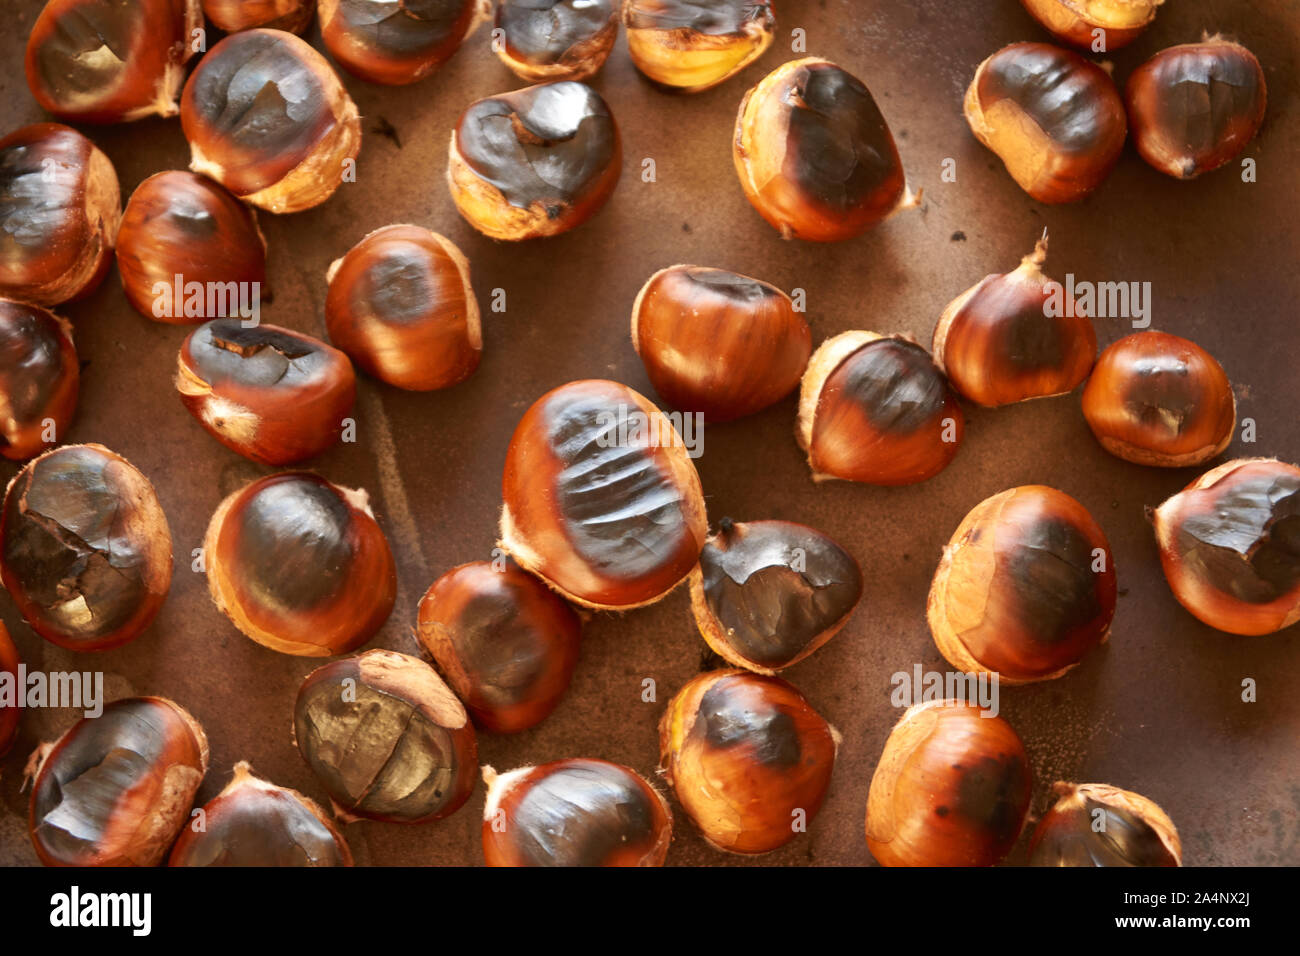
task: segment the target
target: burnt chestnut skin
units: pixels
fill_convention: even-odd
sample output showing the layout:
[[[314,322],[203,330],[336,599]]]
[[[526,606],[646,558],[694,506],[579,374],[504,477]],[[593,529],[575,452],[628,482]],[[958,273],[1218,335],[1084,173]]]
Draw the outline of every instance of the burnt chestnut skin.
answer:
[[[0,758],[8,753],[17,737],[22,708],[21,704],[22,698],[18,696],[14,704],[0,703]],[[18,680],[18,669],[21,662],[18,652],[6,626],[0,621],[0,674],[8,673],[16,695],[19,691]]]
[[[772,4],[763,0],[622,0],[629,52],[635,67],[653,82],[671,90],[692,93],[711,88],[738,73],[761,56],[773,42],[776,22]]]
[[[79,387],[79,362],[69,322],[40,307],[0,298],[0,455],[12,460],[23,460],[44,451],[64,434],[75,412]],[[53,435],[47,428],[47,421],[53,425]]]
[[[1052,787],[1057,800],[1040,821],[1032,836],[1029,851],[1029,865],[1043,867],[1174,867],[1181,865],[1181,843],[1173,823],[1161,808],[1146,797],[1106,785],[1094,784],[1077,785],[1059,782]]]
[[[316,0],[202,0],[203,12],[224,33],[233,33],[253,28],[263,28],[276,29],[301,34],[311,21],[316,9]]]
[[[600,70],[614,45],[618,26],[617,0],[502,0],[496,6],[495,29],[501,31],[500,40],[493,45],[499,57],[518,77],[530,82],[557,80],[586,80]]]
[[[370,82],[391,85],[405,85],[421,79],[433,72],[454,54],[463,42],[490,14],[490,0],[318,0],[322,39],[331,56],[352,74]]]

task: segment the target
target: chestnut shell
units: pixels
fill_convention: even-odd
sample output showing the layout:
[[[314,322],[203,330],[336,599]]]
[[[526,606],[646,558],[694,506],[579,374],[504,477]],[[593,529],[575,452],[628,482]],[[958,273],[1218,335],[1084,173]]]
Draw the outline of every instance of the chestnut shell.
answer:
[[[1181,867],[1181,843],[1173,823],[1157,804],[1138,794],[1101,784],[1071,784],[1059,782],[1052,787],[1057,800],[1040,821],[1031,837],[1028,865],[1042,867]]]
[[[772,3],[759,0],[622,0],[622,18],[626,29],[629,53],[636,69],[655,84],[672,91],[692,93],[712,88],[738,73],[761,56],[773,42],[776,20]]]
[[[224,33],[233,33],[254,28],[265,28],[282,30],[297,34],[303,33],[311,21],[316,9],[316,0],[202,0],[203,12]]]
[[[613,47],[617,36],[619,19],[618,0],[501,0],[496,7],[494,29],[501,31],[499,44],[494,45],[498,56],[518,77],[530,82],[553,80],[585,80],[600,70]]]
[[[1128,45],[1155,19],[1158,8],[1165,0],[1021,0],[1023,6],[1043,26],[1061,39],[1083,50],[1092,52],[1096,41],[1094,31],[1103,30],[1105,47],[1097,53],[1108,53]]]
[[[0,455],[12,460],[23,460],[44,451],[64,434],[75,413],[79,388],[80,365],[69,322],[39,306],[0,298]],[[55,441],[46,441],[47,421],[53,425]]]
[[[333,58],[352,74],[370,82],[389,85],[403,85],[415,82],[429,75],[451,57],[466,39],[490,14],[490,0],[321,0],[317,0],[323,42]]]

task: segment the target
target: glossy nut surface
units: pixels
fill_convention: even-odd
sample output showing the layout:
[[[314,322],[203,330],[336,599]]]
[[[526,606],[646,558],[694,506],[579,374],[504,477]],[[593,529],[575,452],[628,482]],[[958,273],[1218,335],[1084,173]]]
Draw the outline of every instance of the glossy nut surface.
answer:
[[[276,29],[301,34],[311,21],[316,9],[316,0],[202,0],[203,13],[224,33],[234,33],[253,28],[263,28]]]
[[[764,53],[773,42],[776,20],[772,3],[752,0],[623,0],[622,17],[626,28],[629,53],[636,68],[649,79],[669,89],[690,93],[706,90],[737,74]]]
[[[1046,28],[1060,39],[1089,52],[1104,53],[1117,50],[1133,41],[1155,18],[1159,7],[1165,0],[1020,0],[1026,10]]]
[[[317,0],[322,38],[331,56],[352,74],[370,82],[391,85],[405,85],[419,80],[433,72],[456,52],[465,38],[491,15],[491,0]]]
[[[618,0],[502,0],[497,4],[494,27],[501,32],[493,48],[505,65],[522,79],[533,83],[556,80],[585,80],[598,72],[605,62],[617,38],[619,17]]]
[[[3,700],[4,695],[0,695],[0,758],[8,753],[17,737],[22,709],[18,670],[21,662],[18,652],[6,626],[0,621],[0,686],[8,682],[12,700]]]
[[[0,298],[0,455],[12,460],[23,460],[46,450],[64,435],[75,413],[79,388],[80,366],[70,323],[42,307]]]
[[[1030,866],[1079,867],[1172,867],[1181,865],[1181,844],[1173,823],[1159,806],[1142,795],[1102,784],[1074,784],[1058,782],[1052,787],[1056,801],[1036,827],[1030,842],[1029,861]]]

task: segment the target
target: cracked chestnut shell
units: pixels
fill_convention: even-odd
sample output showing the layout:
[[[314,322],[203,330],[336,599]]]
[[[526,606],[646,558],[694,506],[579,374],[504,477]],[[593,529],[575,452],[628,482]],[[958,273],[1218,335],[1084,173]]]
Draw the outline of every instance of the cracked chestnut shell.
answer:
[[[1108,637],[1116,607],[1117,581],[1112,554],[1105,534],[1084,506],[1067,494],[1048,487],[1031,485],[1010,489],[984,500],[967,514],[946,547],[930,588],[926,614],[937,648],[954,667],[967,672],[997,672],[1003,684],[1015,685],[1062,676]]]
[[[1100,30],[1105,45],[1095,52],[1102,53],[1117,50],[1129,44],[1155,19],[1158,8],[1165,0],[1021,0],[1024,7],[1036,20],[1060,39],[1087,51],[1093,51],[1097,40],[1094,32]]]
[[[840,736],[792,685],[778,678],[735,669],[703,673],[687,683],[671,700],[659,725],[661,764],[680,804],[712,846],[737,854],[767,853],[792,841],[816,815],[826,797]]]
[[[708,534],[701,482],[685,445],[668,418],[643,396],[618,382],[583,380],[557,387],[533,404],[518,424],[508,448],[504,472],[500,546],[522,566],[573,602],[597,609],[626,609],[658,601],[687,577]]]
[[[355,374],[347,355],[316,338],[265,323],[246,328],[239,319],[218,319],[202,325],[188,336],[179,351],[175,385],[185,406],[210,435],[235,452],[261,464],[284,465],[314,457],[337,443],[354,402],[356,390]]]
[[[322,39],[331,56],[353,75],[370,82],[388,85],[407,85],[428,76],[451,57],[471,33],[492,14],[489,0],[323,0],[318,1]]]
[[[1019,737],[1006,721],[966,702],[937,700],[911,706],[891,732],[871,781],[866,812],[866,840],[871,853],[883,866],[991,866],[1001,861],[1013,847],[1023,827],[1030,802],[1032,780],[1027,755]]]
[[[430,665],[404,654],[374,649],[359,656],[326,664],[309,674],[299,689],[294,708],[294,739],[301,754],[331,798],[337,813],[345,820],[363,818],[405,824],[423,823],[447,817],[461,806],[473,791],[477,770],[476,736],[463,706]]]
[[[1235,459],[1205,473],[1155,510],[1153,521],[1164,574],[1177,600],[1203,623],[1222,631],[1249,636],[1273,633],[1300,621],[1300,468],[1272,459]]]
[[[66,431],[75,413],[79,388],[80,367],[70,322],[38,306],[0,298],[0,455],[12,460],[23,460],[38,454],[57,442]]]
[[[26,622],[43,638],[70,650],[86,651],[113,648],[132,641],[152,623],[167,596],[172,574],[172,542],[163,510],[148,479],[122,457],[98,444],[59,446],[28,463],[7,485],[0,528],[0,577]]]
[[[619,16],[617,0],[502,0],[497,5],[494,24],[497,35],[494,50],[505,65],[520,78],[533,83],[557,80],[585,80],[597,73],[605,63],[617,37]]]
[[[39,761],[29,805],[29,830],[37,856],[45,866],[158,866],[188,818],[194,796],[208,768],[209,745],[202,727],[182,706],[159,696],[120,699],[106,705],[100,717],[81,719],[56,742],[37,751],[32,760]]]
[[[671,840],[673,817],[665,799],[650,783],[630,768],[603,760],[572,758],[498,774],[490,767],[484,767],[483,776],[488,788],[482,828],[483,851],[487,865],[497,867],[604,867],[663,866]]]
[[[607,104],[595,90],[583,83],[565,81],[534,86],[476,101],[465,110],[453,131],[449,147],[448,184],[458,211],[474,228],[493,239],[518,240],[557,235],[584,223],[603,206],[615,189],[621,173],[622,153],[620,133]]]
[[[1181,867],[1181,844],[1174,824],[1159,806],[1142,795],[1103,784],[1077,784],[1058,782],[1052,787],[1056,802],[1039,822],[1031,838],[1028,865],[1044,867]]]
[[[316,9],[316,0],[202,0],[203,13],[224,33],[234,33],[254,28],[265,28],[282,30],[297,34],[302,34],[311,21]]]
[[[22,708],[20,698],[13,703],[0,704],[0,758],[8,753],[17,737]],[[11,687],[18,689],[18,670],[21,662],[18,652],[6,626],[0,621],[0,674],[6,673],[10,675]]]
[[[943,471],[956,455],[964,433],[964,418],[955,393],[927,351],[907,338],[853,330],[826,340],[814,353],[802,380],[796,436],[807,455],[815,480],[842,479],[878,485],[903,485],[923,481]]]
[[[293,213],[325,202],[351,172],[362,143],[358,110],[328,62],[307,43],[289,32],[257,28],[230,35],[214,46],[199,63],[186,83],[181,101],[181,124],[191,150],[190,170],[214,179],[241,200],[274,213]]]
[[[623,0],[622,17],[626,28],[629,52],[636,68],[649,79],[669,89],[689,93],[699,92],[713,87],[738,73],[761,56],[773,42],[776,20],[772,3],[752,0]]]
[[[1026,193],[1040,202],[1051,204],[1074,202],[1090,194],[1108,176],[1122,152],[1127,129],[1124,104],[1108,72],[1076,53],[1045,43],[1020,42],[1005,47],[981,62],[964,98],[964,112],[974,136],[1002,160],[1009,174]]]

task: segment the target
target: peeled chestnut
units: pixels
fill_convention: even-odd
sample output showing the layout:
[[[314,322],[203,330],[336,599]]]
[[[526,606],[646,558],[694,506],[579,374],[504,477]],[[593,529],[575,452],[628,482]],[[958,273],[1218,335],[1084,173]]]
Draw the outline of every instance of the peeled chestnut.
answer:
[[[415,658],[385,650],[372,650],[356,657],[329,663],[308,674],[297,695],[294,712],[294,738],[299,751],[331,797],[337,815],[347,821],[363,818],[406,824],[422,823],[446,817],[459,808],[472,792],[477,772],[477,747],[473,727],[463,706],[430,666]]]
[[[57,442],[65,432],[75,412],[79,387],[80,368],[70,323],[39,306],[0,298],[0,455],[12,460],[22,460],[38,454]]]
[[[328,268],[325,316],[330,339],[366,372],[394,386],[419,391],[445,388],[463,381],[479,366],[482,344],[479,307],[470,282],[468,260],[451,240],[416,225],[390,225],[370,233]]]
[[[493,239],[518,240],[557,235],[582,224],[604,206],[620,178],[622,159],[621,139],[613,115],[599,93],[583,83],[565,81],[534,86],[476,101],[466,109],[453,131],[449,148],[448,184],[458,211],[474,228]]]
[[[722,850],[743,854],[765,853],[783,846],[802,833],[820,809],[828,789],[840,736],[794,687],[779,678],[734,669],[703,673],[687,683],[671,700],[659,725],[661,764],[679,802],[710,844]]]
[[[617,0],[500,0],[496,7],[494,48],[502,62],[520,78],[533,83],[558,80],[585,80],[597,73],[604,64],[615,43],[618,27]]]
[[[301,34],[311,21],[316,8],[316,0],[202,0],[203,13],[224,33],[234,33],[253,28],[263,28],[276,29]]]
[[[633,344],[657,392],[674,408],[701,413],[711,422],[726,421],[756,412],[782,399],[797,387],[811,354],[811,332],[806,321],[795,310],[790,297],[772,285],[725,270],[679,264],[655,273],[641,290],[633,306],[631,331]]]
[[[1143,331],[1124,338],[1104,349],[1083,392],[1082,409],[1089,426],[1106,451],[1137,464],[1168,467],[1184,467],[1203,463],[1221,454],[1231,441],[1236,422],[1236,400],[1230,383],[1221,366],[1209,353],[1191,341],[1163,332]]]
[[[500,546],[524,568],[579,605],[600,609],[627,609],[656,602],[685,579],[696,562],[708,531],[700,479],[683,441],[670,420],[642,395],[619,383],[586,379],[558,387],[533,404],[518,425],[509,444],[504,472]]]
[[[165,516],[150,481],[121,456],[98,444],[59,446],[28,463],[8,484],[0,526],[0,577],[26,622],[43,638],[70,650],[86,651],[113,648],[132,641],[152,623],[168,594],[172,570],[172,543]]]
[[[39,123],[19,129],[0,140],[0,295],[48,307],[86,295],[97,287],[109,270],[122,212],[118,178],[109,158],[82,134],[68,127],[52,123]]]
[[[1156,803],[1141,795],[1103,784],[1076,784],[1057,782],[1052,788],[1057,801],[1040,821],[1031,838],[1029,864],[1033,866],[1079,867],[1181,867],[1181,845],[1174,823]]]
[[[17,737],[23,698],[19,677],[20,657],[7,628],[0,621],[0,758],[8,753]]]
[[[1025,822],[1031,795],[1031,771],[1022,741],[1005,720],[966,702],[938,699],[910,707],[891,732],[871,781],[866,811],[866,839],[871,853],[883,866],[991,866],[1001,861],[1015,844]]]
[[[1163,503],[1154,513],[1154,526],[1164,573],[1176,598],[1192,614],[1211,627],[1234,634],[1259,635],[1276,632],[1300,621],[1300,468],[1272,459],[1235,459],[1209,471]]]
[[[1155,18],[1158,8],[1165,0],[1022,0],[1023,7],[1040,23],[1059,38],[1083,49],[1103,53],[1119,49],[1133,41]]]
[[[160,864],[188,818],[195,794],[208,768],[209,743],[201,726],[188,712],[167,698],[135,697],[108,703],[99,717],[82,719],[52,745],[44,745],[32,758],[36,766],[29,810],[29,830],[37,855],[46,866],[148,867]]]
[[[365,491],[338,487],[312,473],[286,472],[263,477],[224,499],[211,519],[204,541],[205,564],[212,600],[247,637],[273,650],[300,656],[329,656],[351,652],[374,636],[390,615],[396,596],[395,564],[385,535],[373,517]]]
[[[358,110],[327,61],[304,40],[281,30],[253,29],[228,36],[212,48],[198,64],[185,87],[181,102],[181,124],[191,149],[191,170],[214,179],[243,201],[275,213],[293,213],[324,203],[353,171],[362,140]]]
[[[1073,202],[1088,196],[1108,176],[1122,152],[1127,127],[1124,104],[1108,72],[1074,52],[1043,43],[1020,42],[1005,47],[981,62],[964,99],[964,112],[974,136],[1003,160],[1009,174],[1033,199],[1049,204]]]
[[[650,783],[628,767],[597,759],[568,759],[498,774],[489,766],[482,771],[488,788],[482,828],[483,849],[487,865],[495,867],[608,867],[663,866],[671,840],[673,819],[666,801]]]
[[[941,472],[955,457],[964,433],[964,418],[955,394],[927,351],[906,337],[856,331],[826,339],[813,355],[802,381],[796,435],[817,481],[835,478],[881,485],[903,485],[923,481]]]
[[[294,790],[277,786],[255,776],[246,760],[235,764],[233,779],[182,831],[168,858],[169,867],[325,867],[352,866],[353,859],[348,845],[331,819],[315,802]]]
[[[492,14],[489,0],[318,0],[322,39],[331,56],[352,74],[370,82],[391,85],[404,85],[418,81],[433,72],[454,54],[465,39]]]
[[[636,68],[649,79],[668,88],[689,93],[698,92],[715,86],[738,73],[764,53],[773,42],[776,20],[772,3],[752,0],[623,0],[623,19],[627,32],[629,53]]]
[[[239,319],[218,319],[201,326],[187,337],[179,352],[175,385],[185,406],[213,437],[239,454],[264,464],[284,465],[316,456],[337,442],[355,400],[356,384],[351,362],[344,353],[313,337],[264,323],[247,328]]]

